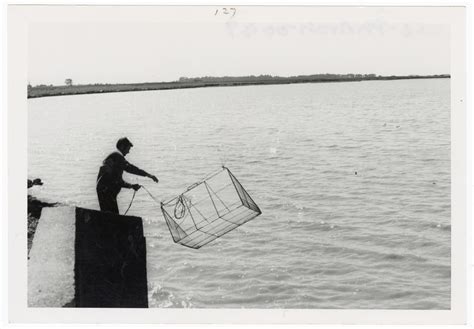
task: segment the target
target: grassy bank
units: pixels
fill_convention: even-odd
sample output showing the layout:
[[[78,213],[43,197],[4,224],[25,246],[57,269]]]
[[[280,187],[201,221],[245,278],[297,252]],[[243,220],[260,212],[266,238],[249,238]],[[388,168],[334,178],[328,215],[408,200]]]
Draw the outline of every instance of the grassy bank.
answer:
[[[450,75],[408,76],[381,76],[367,75],[363,76],[343,75],[331,75],[327,75],[288,77],[290,78],[265,76],[264,78],[260,77],[233,77],[215,78],[211,77],[187,79],[183,77],[180,81],[170,82],[148,83],[124,84],[94,84],[65,86],[41,85],[28,87],[28,98],[33,98],[53,96],[103,93],[135,91],[165,90],[176,89],[214,87],[261,85],[291,84],[300,83],[348,82],[379,80],[423,79],[444,78],[450,78]]]

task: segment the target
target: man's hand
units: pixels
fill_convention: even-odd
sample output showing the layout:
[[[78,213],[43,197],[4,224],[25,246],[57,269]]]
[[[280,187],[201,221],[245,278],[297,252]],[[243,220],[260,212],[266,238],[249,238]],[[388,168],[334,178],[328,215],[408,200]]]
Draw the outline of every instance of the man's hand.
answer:
[[[149,178],[150,178],[156,183],[160,182],[159,181],[157,177],[153,175],[150,175]]]
[[[141,188],[141,185],[137,184],[133,184],[132,186],[132,190],[133,188],[136,192],[137,191]]]

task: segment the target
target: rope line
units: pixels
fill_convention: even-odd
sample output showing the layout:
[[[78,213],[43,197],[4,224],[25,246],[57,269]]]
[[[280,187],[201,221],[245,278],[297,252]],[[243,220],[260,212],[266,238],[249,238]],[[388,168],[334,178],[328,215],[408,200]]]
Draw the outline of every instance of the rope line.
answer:
[[[161,205],[161,201],[157,200],[158,199],[154,197],[151,193],[145,186],[141,186],[150,196],[158,205]]]
[[[129,205],[127,209],[123,215],[125,216],[131,207],[135,197],[136,193],[135,189],[131,200]]]
[[[159,205],[161,204],[161,202],[151,194],[151,193],[145,186],[141,185],[141,188],[145,190],[155,202]],[[134,190],[134,192],[131,200],[129,205],[127,209],[124,213],[123,215],[125,216],[128,212],[130,209],[132,205],[137,191]]]
[[[185,216],[186,212],[186,207],[184,198],[182,194],[181,194],[176,202],[174,210],[174,217],[177,219],[181,219]]]

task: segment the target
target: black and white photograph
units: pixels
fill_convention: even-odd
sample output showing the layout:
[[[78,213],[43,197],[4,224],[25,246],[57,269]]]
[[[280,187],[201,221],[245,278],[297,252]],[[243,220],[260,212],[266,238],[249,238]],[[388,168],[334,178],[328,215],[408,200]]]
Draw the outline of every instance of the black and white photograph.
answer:
[[[457,132],[452,125],[466,117],[464,103],[452,99],[465,96],[453,87],[455,81],[463,83],[464,62],[453,63],[464,33],[465,7],[431,6],[289,6],[185,5],[179,6],[45,6],[33,9],[26,27],[24,101],[26,105],[26,178],[27,222],[23,224],[22,256],[26,261],[26,309],[111,309],[267,310],[454,311],[463,314],[455,304],[464,298],[453,284],[456,251],[454,231],[464,234],[465,220],[452,196],[460,189],[454,159],[465,161],[453,139]]]

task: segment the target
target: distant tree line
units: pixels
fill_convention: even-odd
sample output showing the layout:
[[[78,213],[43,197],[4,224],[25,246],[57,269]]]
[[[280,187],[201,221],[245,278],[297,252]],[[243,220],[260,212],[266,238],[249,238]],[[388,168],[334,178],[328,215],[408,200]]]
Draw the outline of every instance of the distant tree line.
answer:
[[[283,81],[287,80],[289,81],[312,80],[323,81],[330,80],[332,81],[337,80],[378,79],[395,78],[400,76],[385,76],[377,75],[372,73],[368,74],[356,74],[352,73],[344,74],[337,74],[325,73],[323,74],[301,75],[285,77],[268,75],[262,75],[254,76],[256,75],[242,76],[231,76],[215,77],[211,76],[197,77],[180,77],[177,82],[184,83],[217,83],[240,82],[248,82],[252,81],[256,82],[263,81]],[[421,77],[418,75],[411,75],[403,77],[407,78],[412,78]],[[435,76],[428,76],[431,77],[450,77],[447,75],[437,75]]]
[[[208,76],[192,78],[182,77],[178,81],[160,82],[126,83],[111,84],[107,83],[79,84],[73,84],[72,79],[66,79],[63,85],[56,86],[44,84],[33,86],[28,82],[28,98],[51,96],[80,94],[99,93],[134,91],[157,90],[207,87],[228,86],[260,85],[269,84],[313,83],[323,82],[347,82],[369,80],[386,80],[417,79],[450,78],[450,74],[420,76],[416,75],[397,76],[393,75],[389,76],[384,76],[373,74],[337,74],[323,73],[325,74],[302,75],[286,77],[268,75],[261,75],[257,76],[253,75],[236,77],[232,76],[216,77]]]
[[[166,82],[135,83],[134,85],[145,84],[181,83],[221,83],[244,82],[253,82],[290,81],[324,81],[347,80],[386,79],[409,78],[419,78],[423,77],[432,78],[448,78],[451,76],[447,74],[422,76],[418,75],[394,76],[396,75],[385,76],[373,74],[356,74],[352,73],[344,74],[339,74],[323,73],[325,74],[301,75],[285,77],[264,74],[266,75],[231,76],[213,77],[215,76],[193,77],[180,77],[178,81]],[[98,86],[121,85],[131,85],[126,83],[120,83],[116,84],[110,83],[90,83],[84,85],[78,84],[74,84],[74,86]],[[51,84],[41,84],[33,86],[28,82],[28,89],[35,88],[57,87]],[[73,87],[73,81],[69,78],[64,80],[64,86]]]

